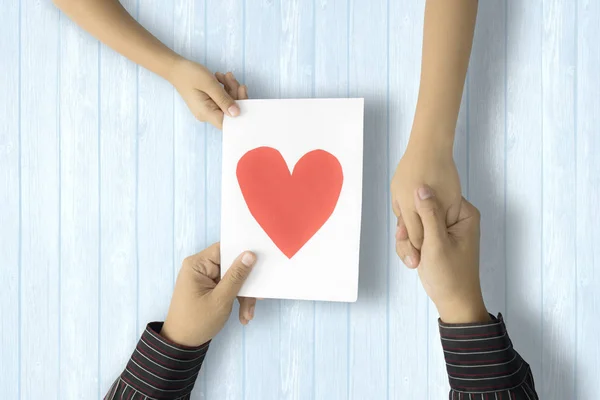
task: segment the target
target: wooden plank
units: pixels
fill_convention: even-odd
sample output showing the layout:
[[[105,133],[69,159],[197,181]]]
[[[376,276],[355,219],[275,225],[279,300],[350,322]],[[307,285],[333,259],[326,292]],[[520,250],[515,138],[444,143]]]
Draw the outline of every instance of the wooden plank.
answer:
[[[280,29],[281,29],[279,62],[280,68],[280,98],[311,98],[314,92],[315,34],[314,6],[313,2],[299,0],[281,1]],[[283,300],[281,304],[280,315],[280,346],[281,364],[280,368],[282,384],[280,399],[308,399],[313,397],[314,391],[314,368],[315,302]]]
[[[246,2],[245,12],[244,61],[245,81],[248,85],[250,98],[280,98],[280,64],[281,14],[280,1],[262,0],[255,3]],[[244,378],[246,399],[278,400],[282,397],[283,375],[281,368],[281,333],[280,300],[264,300],[257,303],[255,318],[245,329],[244,356],[245,373]]]
[[[466,191],[470,201],[481,211],[481,283],[486,304],[491,313],[503,312],[505,308],[505,211],[504,207],[505,185],[505,56],[505,1],[480,2],[470,65],[469,87],[469,138],[469,165]]]
[[[348,363],[349,308],[348,304],[329,302],[315,302],[314,337],[314,399],[348,399]],[[349,47],[348,36],[349,10],[347,0],[321,0],[316,2],[315,9],[315,26],[314,49],[315,53],[314,68],[314,96],[324,98],[348,97],[348,51]]]
[[[219,71],[225,73],[231,70],[239,81],[243,81],[244,5],[241,0],[229,0],[223,1],[207,0],[206,9],[206,52],[205,63],[212,72]],[[210,352],[205,363],[205,383],[207,399],[242,398],[244,391],[244,357],[243,353],[244,339],[243,327],[238,320],[239,311],[236,303],[228,324],[212,343]],[[204,135],[206,142],[205,159],[206,189],[206,216],[205,220],[206,232],[209,244],[220,240],[221,188],[221,151],[222,132],[207,123]]]
[[[138,340],[137,331],[137,258],[136,225],[137,122],[137,67],[122,56],[103,45],[100,50],[100,138],[100,315],[99,374],[100,390],[103,395],[124,368]],[[137,15],[136,0],[127,0],[124,5],[132,15]]]
[[[20,220],[20,128],[19,120],[20,108],[20,17],[19,2],[0,0],[0,13],[5,19],[3,33],[0,37],[0,52],[3,58],[0,68],[0,86],[3,90],[0,100],[0,264],[0,282],[4,283],[0,295],[0,358],[2,365],[0,376],[0,391],[7,398],[18,398],[20,387],[20,315],[20,237],[21,233]]]
[[[58,107],[57,102],[59,90],[59,12],[48,2],[39,2],[35,0],[22,0],[21,5],[21,73],[20,84],[21,92],[20,113],[21,135],[21,298],[21,336],[20,397],[24,399],[59,399],[59,379],[61,344],[59,337],[60,258],[60,160]]]
[[[575,117],[574,111],[576,51],[576,3],[562,0],[545,0],[543,6],[543,23],[542,46],[543,122],[542,237],[542,294],[543,300],[542,323],[542,380],[537,382],[540,398],[557,399],[572,398],[575,390],[573,352],[576,347],[576,267],[572,265],[576,259],[576,208]]]
[[[170,84],[143,68],[138,68],[138,178],[137,185],[138,207],[137,215],[138,265],[138,333],[142,332],[148,322],[164,320],[171,296],[174,279],[173,254],[174,233],[173,228],[174,221],[173,182],[174,167],[173,146],[173,99],[175,91]],[[139,0],[139,22],[168,46],[173,45],[173,3],[157,0]]]
[[[575,363],[575,375],[576,391],[573,397],[577,399],[593,398],[600,390],[600,382],[597,378],[597,373],[600,369],[600,344],[595,333],[599,329],[598,314],[600,307],[600,247],[600,211],[598,207],[600,203],[600,141],[598,133],[600,127],[598,122],[597,113],[600,108],[600,100],[598,96],[600,89],[600,80],[597,73],[600,68],[600,50],[598,43],[600,32],[597,22],[600,15],[600,5],[597,1],[581,0],[578,3],[577,61],[576,78],[576,140],[575,156],[577,180],[576,187],[576,208],[577,212],[576,239],[576,260],[577,264],[576,277],[577,289],[576,307],[577,329]],[[572,265],[572,257],[568,266]]]
[[[389,347],[387,356],[389,364],[388,379],[388,398],[402,398],[408,393],[417,398],[427,398],[428,386],[424,384],[428,378],[428,298],[422,288],[417,272],[406,268],[397,255],[393,244],[397,221],[388,200],[386,207],[388,224],[386,232],[390,235],[388,250],[389,286],[388,319],[389,329],[388,343]],[[389,12],[389,91],[389,160],[387,178],[390,181],[405,150],[411,130],[419,89],[424,9],[424,2],[391,2]]]
[[[206,230],[206,125],[196,120],[181,97],[175,92],[174,103],[174,183],[174,248],[173,273],[176,278],[184,258],[201,251],[207,247]],[[186,0],[176,2],[174,12],[174,50],[186,58],[204,64],[206,53],[206,28],[205,1]],[[192,394],[193,399],[204,399],[206,391],[205,371],[210,367],[206,359]],[[211,344],[211,354],[215,347]]]
[[[541,345],[542,325],[541,317],[542,305],[541,259],[542,187],[542,91],[541,70],[542,0],[523,2],[507,2],[506,117],[506,226],[505,230],[506,244],[506,308],[505,319],[515,347],[531,366],[536,382],[541,382],[541,367],[542,349]]]
[[[391,237],[388,233],[389,211],[390,206],[387,151],[388,129],[387,119],[388,115],[387,104],[388,89],[386,77],[388,73],[388,46],[387,1],[376,0],[368,2],[350,1],[349,58],[349,97],[365,97],[365,120],[362,226],[360,261],[360,277],[358,302],[351,305],[350,330],[349,399],[379,399],[386,398],[388,386],[388,337],[387,314],[388,278],[387,261]]]
[[[60,257],[61,262],[60,331],[61,350],[60,361],[60,397],[65,398],[91,398],[101,396],[98,380],[99,364],[99,147],[99,94],[98,67],[99,43],[66,18],[60,18],[60,84],[59,101],[60,137],[60,196],[61,200],[60,215],[61,236]]]

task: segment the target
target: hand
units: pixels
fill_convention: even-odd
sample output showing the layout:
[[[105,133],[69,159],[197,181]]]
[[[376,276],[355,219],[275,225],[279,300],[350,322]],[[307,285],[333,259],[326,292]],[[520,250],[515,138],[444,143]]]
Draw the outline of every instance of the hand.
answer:
[[[446,214],[440,200],[429,186],[423,186],[413,192],[413,202],[424,227],[424,238],[421,250],[421,260],[417,269],[422,283],[426,292],[436,306],[442,320],[447,323],[485,322],[490,319],[485,307],[481,290],[479,272],[480,216],[479,211],[462,197],[460,205],[457,222],[449,227],[446,226]]]
[[[232,74],[229,72],[224,80],[220,82],[207,68],[202,65],[186,59],[182,58],[176,61],[169,74],[169,80],[177,90],[186,103],[189,109],[198,120],[202,122],[208,122],[217,128],[222,130],[222,125],[224,114],[232,117],[239,116],[240,110],[235,101],[239,85]],[[229,89],[236,87],[236,90],[233,94]]]
[[[436,139],[418,135],[409,145],[404,155],[400,161],[391,182],[392,205],[394,213],[398,219],[398,224],[396,234],[396,247],[399,255],[407,266],[413,268],[419,264],[421,255],[419,251],[423,243],[423,226],[416,210],[413,195],[420,185],[424,183],[429,185],[435,189],[441,212],[447,226],[454,224],[457,220],[462,199],[459,176],[452,155],[452,147],[442,142],[439,137]],[[417,135],[413,132],[413,136]]]
[[[252,252],[244,252],[235,261],[222,279],[220,279],[220,247],[217,243],[199,253],[189,257],[184,260],[177,279],[168,313],[160,334],[164,337],[180,345],[195,347],[209,341],[223,328],[231,313],[233,304],[240,289],[251,271],[257,257]]]

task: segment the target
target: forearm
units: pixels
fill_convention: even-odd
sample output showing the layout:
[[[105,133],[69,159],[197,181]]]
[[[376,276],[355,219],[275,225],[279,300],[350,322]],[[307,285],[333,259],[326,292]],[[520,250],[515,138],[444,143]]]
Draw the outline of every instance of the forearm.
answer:
[[[150,398],[188,400],[208,349],[209,343],[196,347],[188,347],[173,343],[159,334],[163,324],[154,322],[148,325],[136,347],[125,369],[109,389],[105,397],[106,400],[125,398],[133,400]]]
[[[55,4],[76,23],[92,35],[105,44],[134,62],[166,79],[170,78],[169,73],[174,63],[180,58],[177,54],[162,43],[135,20],[117,0],[54,0]]]
[[[427,0],[425,9],[424,30],[420,87],[411,140],[421,140],[421,136],[430,135],[435,136],[423,138],[429,141],[442,142],[451,148],[454,140],[454,135],[472,44],[478,4],[477,0]]]
[[[440,332],[448,376],[451,389],[449,398],[454,399],[480,398],[522,400],[531,400],[538,399],[530,367],[515,350],[509,337],[502,317],[500,314],[497,319],[489,317],[489,322],[478,322],[463,324],[449,324],[439,321]]]

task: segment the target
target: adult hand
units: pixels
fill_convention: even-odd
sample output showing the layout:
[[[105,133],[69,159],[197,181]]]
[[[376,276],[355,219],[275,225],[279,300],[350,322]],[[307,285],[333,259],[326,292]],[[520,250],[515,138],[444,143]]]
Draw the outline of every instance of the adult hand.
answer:
[[[240,289],[251,271],[257,257],[251,252],[244,252],[235,261],[222,279],[220,279],[220,247],[217,243],[199,253],[189,257],[184,260],[177,279],[168,313],[160,334],[164,337],[180,345],[195,347],[209,341],[223,328],[231,313],[233,304]]]
[[[181,57],[173,66],[169,74],[169,80],[177,90],[193,114],[199,121],[208,122],[217,128],[222,129],[224,114],[234,117],[239,115],[240,110],[235,101],[238,97],[237,87],[241,87],[232,74],[228,73],[222,82],[206,68],[202,65]],[[236,88],[234,93],[232,88]]]
[[[462,199],[459,176],[452,155],[452,146],[423,134],[411,134],[418,138],[411,141],[398,165],[391,183],[392,208],[398,220],[396,235],[396,245],[399,255],[407,266],[413,268],[420,264],[420,252],[424,238],[423,225],[416,209],[413,194],[423,182],[435,189],[442,216],[447,227],[457,222]]]
[[[421,252],[421,259],[417,269],[420,278],[425,290],[438,309],[442,321],[449,323],[484,322],[490,319],[485,307],[481,290],[479,274],[480,220],[479,211],[462,197],[458,212],[457,222],[447,228],[445,210],[440,200],[429,186],[424,185],[413,192],[413,202],[424,227],[424,237]]]

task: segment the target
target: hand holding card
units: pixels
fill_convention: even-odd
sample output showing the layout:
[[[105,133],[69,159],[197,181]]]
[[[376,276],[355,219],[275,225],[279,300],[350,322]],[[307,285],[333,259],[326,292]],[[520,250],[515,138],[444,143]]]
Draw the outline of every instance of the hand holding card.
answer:
[[[225,265],[239,253],[238,248],[249,248],[256,252],[261,260],[239,295],[255,297],[342,301],[355,301],[357,296],[362,184],[363,99],[312,99],[308,100],[252,100],[240,102],[241,116],[235,119],[225,118],[223,144],[222,218],[221,239],[222,257]]]

